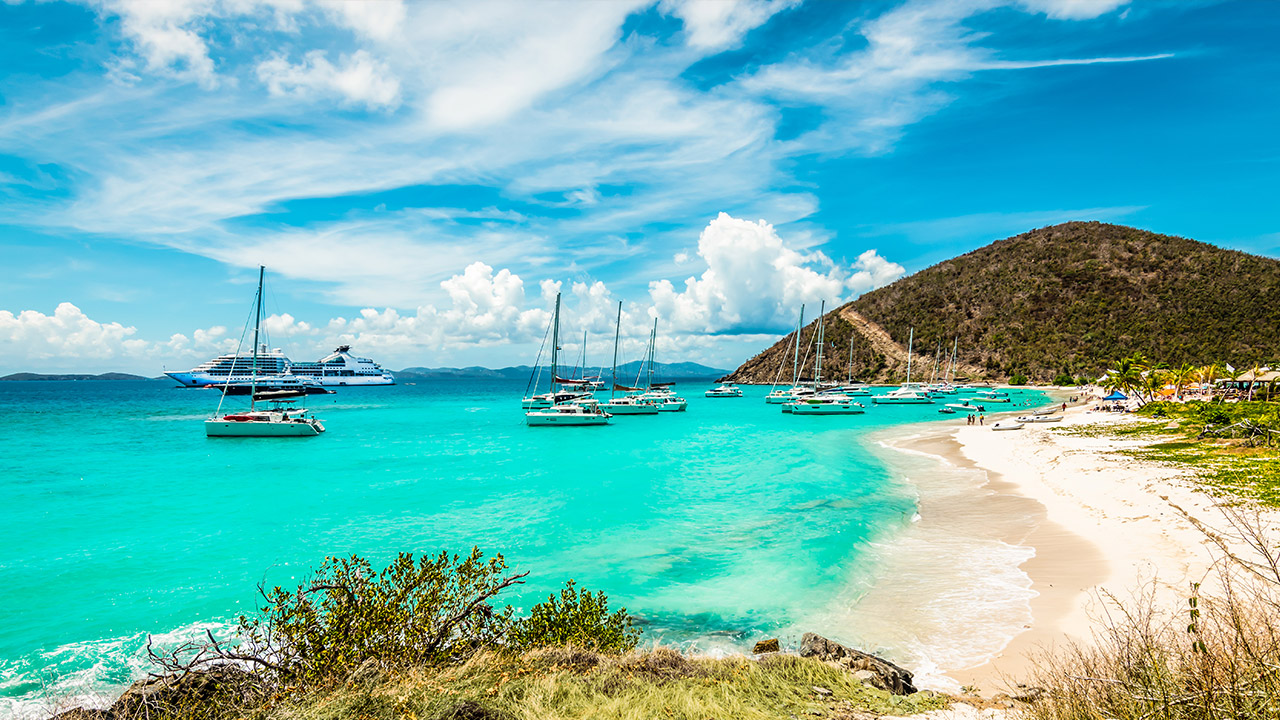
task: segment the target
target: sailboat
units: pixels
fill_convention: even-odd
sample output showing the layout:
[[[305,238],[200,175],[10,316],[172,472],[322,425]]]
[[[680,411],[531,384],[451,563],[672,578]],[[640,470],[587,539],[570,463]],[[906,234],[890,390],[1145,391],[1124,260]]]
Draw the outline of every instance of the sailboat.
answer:
[[[809,396],[800,398],[783,406],[793,415],[841,415],[862,414],[865,410],[861,404],[854,401],[849,396],[832,391],[822,391],[818,389],[822,387],[821,377],[823,346],[825,342],[825,302],[821,305],[819,324],[816,335],[817,343],[817,352],[815,361],[814,394]]]
[[[933,404],[923,383],[911,383],[912,356],[914,337],[914,328],[912,328],[909,335],[907,375],[907,381],[901,387],[886,394],[874,397],[873,402],[877,404]]]
[[[214,416],[205,421],[206,437],[300,437],[315,436],[326,430],[320,420],[307,414],[305,409],[293,408],[289,405],[308,394],[302,389],[268,389],[259,391],[257,386],[259,345],[262,314],[262,303],[265,268],[261,265],[255,304],[252,363],[250,386],[250,409],[246,412],[220,414],[227,395],[227,385],[223,389],[223,393]],[[261,410],[256,406],[261,402],[267,404],[267,409]]]
[[[609,402],[600,405],[604,411],[613,415],[655,415],[660,411],[653,403],[643,400],[637,395],[630,395],[616,396],[617,391],[628,392],[636,389],[618,384],[616,376],[617,368],[617,360],[622,302],[619,300],[618,307],[614,349],[610,396]]]
[[[852,374],[852,367],[854,347],[854,341],[855,333],[851,332],[850,336],[846,383],[837,389],[839,393],[849,396],[869,396],[872,394],[868,385],[861,381],[854,381]]]
[[[637,397],[647,402],[651,402],[658,409],[658,413],[683,413],[689,404],[684,397],[679,397],[671,388],[677,383],[653,383],[653,371],[658,351],[658,318],[653,318],[653,331],[649,331],[649,355],[648,359],[649,369],[648,391]],[[639,384],[640,377],[636,377],[636,384]]]
[[[764,399],[767,404],[786,404],[791,403],[801,397],[813,394],[813,389],[806,387],[802,387],[799,383],[799,372],[800,350],[804,311],[804,305],[802,304],[795,334],[795,339],[793,345],[793,373],[791,387],[783,389],[777,387],[777,377],[774,386]],[[780,378],[784,365],[780,363],[778,375]]]
[[[557,376],[558,368],[560,294],[557,294],[552,323],[551,392],[546,396],[536,396],[525,398],[525,402],[543,400],[549,401],[548,405],[541,407],[534,407],[524,414],[527,426],[573,426],[606,425],[612,416],[602,410],[598,402],[587,393],[558,393],[556,387],[566,382]]]
[[[559,378],[558,356],[559,350],[558,336],[560,307],[560,294],[557,294],[552,321],[548,328],[548,333],[555,329],[551,350],[550,359],[551,381],[548,393],[536,394],[541,372],[541,348],[535,363],[535,368],[530,378],[529,387],[535,394],[526,395],[522,400],[522,408],[526,410],[551,408],[555,404],[591,398],[591,392],[585,387],[587,383]],[[568,386],[568,390],[560,386]]]

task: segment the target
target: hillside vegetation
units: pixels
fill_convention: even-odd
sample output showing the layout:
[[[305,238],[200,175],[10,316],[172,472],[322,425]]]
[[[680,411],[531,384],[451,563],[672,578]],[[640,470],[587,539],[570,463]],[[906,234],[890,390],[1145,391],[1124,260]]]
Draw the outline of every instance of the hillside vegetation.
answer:
[[[943,262],[867,294],[828,315],[828,339],[837,340],[845,323],[840,310],[853,310],[905,348],[910,330],[914,326],[917,352],[933,353],[939,341],[947,348],[958,338],[960,361],[972,374],[1003,381],[1018,373],[1043,383],[1062,373],[1097,378],[1112,359],[1135,351],[1162,358],[1172,365],[1228,362],[1240,368],[1276,360],[1280,353],[1280,261],[1221,248],[1193,240],[1109,224],[1074,222],[1026,232]],[[855,339],[855,375],[884,380],[900,379],[904,369],[896,359],[874,352],[865,336]],[[786,338],[729,376],[739,382],[771,382],[788,347]],[[842,350],[848,353],[847,333]]]

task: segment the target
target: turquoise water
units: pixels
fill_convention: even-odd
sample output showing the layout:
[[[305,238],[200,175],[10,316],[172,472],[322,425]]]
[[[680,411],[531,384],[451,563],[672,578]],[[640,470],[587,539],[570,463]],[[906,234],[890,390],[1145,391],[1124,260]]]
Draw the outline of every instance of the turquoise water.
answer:
[[[0,714],[16,714],[52,696],[107,693],[142,673],[146,633],[170,642],[208,627],[217,631],[254,606],[256,582],[288,584],[299,579],[326,554],[361,553],[382,561],[401,551],[466,550],[473,545],[504,554],[513,569],[532,572],[528,583],[504,601],[525,608],[572,577],[641,617],[648,639],[730,651],[819,615],[865,569],[867,547],[909,527],[916,512],[915,490],[887,467],[867,436],[895,425],[958,417],[938,415],[936,406],[870,406],[864,416],[794,418],[761,401],[768,388],[748,388],[742,399],[704,399],[702,383],[680,386],[690,405],[686,413],[617,418],[606,428],[527,428],[518,404],[525,382],[449,380],[383,388],[349,389],[310,400],[329,432],[311,439],[207,439],[201,422],[218,403],[211,391],[175,389],[165,382],[0,383],[0,677]],[[1042,403],[1037,391],[1015,391],[1017,402]]]

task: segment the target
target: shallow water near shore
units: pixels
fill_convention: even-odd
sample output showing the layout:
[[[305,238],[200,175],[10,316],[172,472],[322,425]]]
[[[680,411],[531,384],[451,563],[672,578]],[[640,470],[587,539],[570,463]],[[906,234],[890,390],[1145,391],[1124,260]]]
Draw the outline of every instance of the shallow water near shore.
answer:
[[[383,388],[348,389],[309,400],[329,431],[310,439],[207,439],[201,423],[218,403],[216,392],[173,388],[166,382],[0,382],[0,598],[0,716],[34,716],[72,699],[98,703],[144,672],[146,635],[165,645],[211,630],[222,633],[255,606],[255,585],[298,583],[325,555],[359,553],[380,564],[399,552],[467,551],[472,545],[503,554],[512,568],[532,575],[503,601],[525,609],[571,577],[642,618],[646,640],[714,652],[744,652],[761,636],[817,631],[913,662],[960,663],[942,648],[971,640],[938,637],[953,604],[982,610],[977,591],[1001,594],[985,611],[1007,625],[1027,592],[1016,569],[1027,549],[998,545],[968,548],[964,568],[921,568],[945,540],[911,532],[922,502],[913,475],[942,472],[918,458],[896,461],[874,439],[892,428],[927,421],[964,422],[931,406],[870,406],[865,416],[792,417],[761,401],[768,388],[747,388],[744,399],[707,399],[703,383],[679,386],[689,401],[688,413],[616,418],[607,428],[527,428],[518,406],[525,382],[447,380]],[[886,587],[936,598],[910,613],[890,612]],[[1014,401],[1041,405],[1044,394],[1013,390]]]

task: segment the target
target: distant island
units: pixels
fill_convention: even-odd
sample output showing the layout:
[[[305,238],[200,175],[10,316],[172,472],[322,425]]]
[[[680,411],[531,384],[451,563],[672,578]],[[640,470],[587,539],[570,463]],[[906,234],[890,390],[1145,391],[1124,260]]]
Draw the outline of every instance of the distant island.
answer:
[[[535,369],[531,366],[520,365],[495,369],[476,366],[457,368],[443,368],[409,367],[394,373],[398,380],[435,379],[527,379]],[[674,363],[655,363],[654,377],[665,380],[676,379],[713,379],[721,376],[729,371],[690,362]],[[620,379],[634,378],[640,369],[641,361],[631,361],[618,366],[617,372]],[[602,372],[606,377],[612,368],[589,367],[586,372],[590,376]],[[575,374],[568,368],[561,367],[560,375]]]
[[[114,372],[98,374],[47,374],[22,372],[7,375],[0,377],[0,381],[138,381],[169,378],[152,378],[131,374]]]

